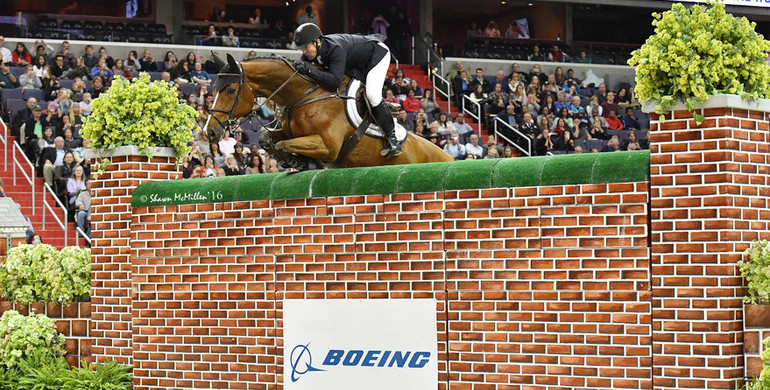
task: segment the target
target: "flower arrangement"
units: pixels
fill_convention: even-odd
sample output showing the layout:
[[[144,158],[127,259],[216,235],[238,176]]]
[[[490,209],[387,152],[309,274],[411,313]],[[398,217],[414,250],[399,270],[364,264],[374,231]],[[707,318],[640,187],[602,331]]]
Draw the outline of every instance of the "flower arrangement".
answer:
[[[65,355],[65,338],[57,331],[54,321],[43,315],[38,315],[33,313],[28,316],[24,316],[13,310],[5,312],[0,319],[0,359],[0,367],[7,369],[12,369],[17,367],[21,361],[30,357],[57,357]]]
[[[649,37],[643,46],[633,52],[628,64],[636,67],[636,95],[642,101],[658,101],[654,111],[662,114],[679,101],[684,101],[687,109],[692,111],[695,105],[716,94],[736,94],[745,99],[767,98],[770,94],[770,67],[765,60],[770,43],[754,30],[756,24],[743,17],[737,18],[726,12],[723,2],[708,6],[694,5],[688,8],[677,2],[672,9],[661,14],[653,13],[655,34]],[[702,122],[703,115],[694,112],[696,121]]]
[[[179,103],[176,92],[165,83],[159,81],[151,82],[148,73],[140,73],[139,77],[129,80],[116,76],[109,90],[93,101],[92,110],[81,131],[84,137],[90,140],[92,148],[111,150],[117,147],[127,145],[136,145],[142,154],[152,157],[154,147],[169,147],[173,149],[179,163],[190,151],[189,143],[193,140],[193,130],[196,125],[197,111],[188,105]]]
[[[5,261],[0,264],[0,294],[11,301],[27,304],[34,302],[44,302],[67,303],[73,302],[90,293],[91,283],[90,249],[83,249],[76,247],[67,247],[60,252],[50,245],[41,244],[36,246],[28,245],[20,245],[9,250]]]
[[[770,303],[770,244],[767,240],[753,241],[749,248],[744,251],[742,259],[738,263],[741,274],[748,282],[747,293],[744,298],[744,302],[753,304],[760,303]]]

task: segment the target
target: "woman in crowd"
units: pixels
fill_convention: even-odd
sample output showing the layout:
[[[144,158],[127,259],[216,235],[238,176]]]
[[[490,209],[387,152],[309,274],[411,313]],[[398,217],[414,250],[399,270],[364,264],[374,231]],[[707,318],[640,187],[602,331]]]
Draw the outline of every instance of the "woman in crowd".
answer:
[[[91,98],[94,99],[99,98],[100,94],[104,92],[104,79],[99,76],[95,76],[92,81],[92,85],[88,92],[89,93]],[[85,102],[85,98],[84,96],[84,100]]]
[[[65,154],[63,158],[63,164],[55,170],[56,183],[59,189],[56,193],[63,193],[64,190],[67,189],[68,180],[72,177],[76,167],[80,166],[75,160],[73,153],[68,151]]]
[[[45,61],[45,57],[37,57],[36,61],[33,60],[34,66],[33,64],[33,69],[36,75],[41,78],[43,77],[43,73],[45,69],[48,65]]]
[[[84,65],[84,61],[82,57],[76,57],[76,65],[65,72],[62,77],[64,79],[74,79],[72,80],[86,78],[90,77],[90,72],[86,66]]]
[[[209,145],[210,149],[210,153],[209,155],[213,158],[216,165],[216,166],[220,167],[224,166],[225,162],[225,156],[221,151],[218,143],[210,143]]]
[[[38,155],[46,148],[50,147],[54,147],[54,128],[51,126],[47,126],[43,129],[42,136],[37,140],[38,150]]]
[[[238,142],[235,146],[233,155],[239,167],[245,168],[246,167],[248,162],[248,158],[247,154],[244,153],[244,149],[242,143]]]
[[[187,60],[183,60],[185,61],[180,62],[176,69],[177,71],[177,77],[174,81],[181,84],[191,83],[190,70],[190,64]]]
[[[413,113],[418,112],[416,111],[422,107],[420,101],[416,98],[414,89],[410,89],[407,94],[406,98],[403,105],[405,110],[409,113]]]
[[[169,71],[177,66],[178,61],[175,55],[172,51],[167,51],[164,58],[164,66],[166,71]]]
[[[73,82],[71,90],[71,98],[73,102],[81,102],[83,99],[83,95],[86,91],[85,83],[81,78],[76,78]]]
[[[426,112],[433,112],[437,109],[433,96],[433,91],[430,89],[426,89],[428,90],[425,90],[422,98],[420,102],[421,102],[421,106],[425,111]]]
[[[511,146],[505,146],[504,151],[503,158],[510,158],[514,157],[513,152],[513,150]]]
[[[25,66],[29,64],[33,63],[32,60],[31,55],[26,46],[22,43],[17,43],[16,48],[12,54],[12,61],[14,65],[21,66]]]
[[[264,164],[262,157],[258,154],[253,154],[249,160],[249,165],[246,169],[245,174],[249,175],[256,174],[265,173]]]
[[[521,76],[517,73],[513,73],[510,78],[507,87],[508,91],[515,91],[516,89],[519,85],[524,86],[524,84],[520,79]]]
[[[99,58],[97,64],[91,70],[91,78],[94,79],[98,77],[108,80],[113,77],[113,72],[108,68],[107,62],[105,58]],[[97,96],[93,97],[96,98]]]
[[[523,84],[519,84],[511,95],[509,101],[514,104],[516,108],[516,112],[521,112],[522,109],[528,101]],[[534,110],[533,113],[538,111]]]
[[[535,91],[531,89],[527,94],[526,101],[524,105],[528,110],[528,112],[533,113],[539,113],[541,110],[540,101]]]
[[[547,108],[549,113],[553,115],[557,115],[558,111],[555,105],[555,100],[552,94],[546,94],[545,99],[544,97],[545,104],[541,107]]]
[[[113,73],[129,80],[133,79],[133,75],[131,71],[124,66],[124,62],[122,59],[118,59],[115,61],[115,65],[112,70]]]
[[[18,80],[20,88],[25,89],[42,89],[42,83],[39,77],[36,73],[32,65],[27,65],[25,69],[25,73],[20,76]]]
[[[62,131],[64,140],[64,146],[65,150],[73,150],[81,146],[82,143],[80,139],[75,136],[71,126],[67,126],[69,127],[64,127]],[[70,116],[66,116],[66,120],[70,122]]]
[[[410,89],[414,90],[416,99],[420,99],[421,98],[424,92],[424,90],[418,86],[417,81],[416,79],[412,79],[410,82],[409,87]]]
[[[574,141],[572,138],[572,133],[569,131],[564,131],[557,139],[554,145],[553,149],[566,152],[570,152],[574,151]]]
[[[233,154],[226,156],[226,164],[224,169],[226,176],[243,175],[245,172],[245,168],[241,167],[236,160]]]
[[[74,169],[72,175],[67,182],[67,191],[69,195],[69,201],[70,205],[74,205],[76,199],[78,194],[86,189],[86,178],[84,172],[84,168],[78,164]]]
[[[573,127],[571,118],[569,116],[569,111],[566,107],[562,107],[558,112],[558,116],[552,120],[551,125],[551,127],[557,127],[558,123],[556,122],[560,119],[564,120],[566,125],[565,127],[570,129],[570,131]]]
[[[565,79],[565,75],[563,70],[561,67],[557,67],[555,70],[554,76],[555,84],[560,87],[563,87]]]
[[[60,117],[67,115],[69,115],[72,104],[72,100],[70,98],[70,92],[67,88],[62,88],[58,90],[58,95],[56,100],[58,111]]]
[[[205,157],[205,177],[217,177],[220,170],[211,154]],[[212,145],[212,146],[217,144],[214,143],[210,144]]]
[[[541,129],[541,133],[537,137],[535,143],[535,154],[539,156],[543,156],[547,154],[548,150],[554,149],[554,144],[551,138],[551,136],[547,127]]]
[[[142,57],[139,61],[139,64],[141,69],[146,72],[155,72],[158,70],[158,66],[154,59],[151,55],[150,49],[144,49]]]
[[[552,129],[552,133],[559,137],[565,132],[570,132],[570,130],[565,119],[561,117],[557,117],[556,120],[554,127]]]
[[[48,101],[57,99],[58,95],[58,92],[60,88],[60,83],[56,77],[51,75],[48,79],[43,81],[43,96],[44,100]]]
[[[490,147],[492,148],[487,148],[487,153],[485,157],[483,158],[488,159],[496,159],[500,157],[498,154],[497,148],[495,147]]]
[[[443,136],[447,136],[451,134],[455,134],[457,131],[451,120],[449,120],[448,116],[445,112],[441,112],[438,117],[437,121],[438,127],[438,132]]]
[[[84,117],[87,117],[91,112],[91,106],[92,96],[90,92],[85,92],[83,95],[83,100],[79,103],[81,112]]]
[[[132,74],[138,74],[139,71],[143,70],[140,62],[138,59],[138,53],[134,50],[130,50],[124,65]]]

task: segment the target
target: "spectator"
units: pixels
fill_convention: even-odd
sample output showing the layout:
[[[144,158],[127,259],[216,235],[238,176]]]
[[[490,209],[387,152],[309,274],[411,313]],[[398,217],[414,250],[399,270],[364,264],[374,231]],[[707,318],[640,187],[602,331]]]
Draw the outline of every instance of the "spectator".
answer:
[[[606,101],[600,104],[603,110],[603,115],[605,118],[609,116],[610,112],[613,111],[616,113],[619,111],[619,107],[615,100],[615,96],[613,91],[609,91],[606,96]]]
[[[596,139],[603,140],[608,138],[608,134],[605,131],[600,121],[597,121],[593,122],[590,129],[588,133],[589,137],[589,139]]]
[[[641,129],[641,126],[634,114],[634,110],[630,107],[626,109],[626,116],[622,117],[621,120],[623,124],[623,128],[631,130],[637,130]]]
[[[465,148],[467,156],[467,158],[476,159],[482,159],[484,156],[484,148],[479,145],[479,140],[478,135],[472,134],[469,139],[471,139],[469,143],[465,144]]]
[[[455,160],[462,160],[466,158],[467,153],[464,145],[459,143],[459,137],[455,134],[450,137],[450,142],[444,145],[444,149],[447,153],[451,155]]]
[[[47,78],[50,73],[50,68],[46,62],[44,57],[36,57],[36,60],[33,60],[33,69],[37,77]],[[46,69],[48,71],[46,74]]]
[[[12,89],[16,88],[17,80],[14,74],[11,72],[9,67],[4,63],[0,64],[0,88],[8,89]]]
[[[605,152],[610,152],[621,151],[620,144],[618,136],[612,136],[609,141],[607,145],[602,151]]]
[[[425,138],[439,147],[443,148],[446,143],[446,138],[439,134],[438,127],[438,121],[433,121],[435,122],[430,123],[428,127],[429,131]]]
[[[503,158],[511,158],[515,157],[513,153],[513,148],[510,146],[505,146],[503,153]]]
[[[220,170],[219,167],[216,163],[214,157],[211,155],[207,155],[205,158],[205,177],[217,177]],[[222,155],[222,159],[224,162],[224,158]],[[212,153],[214,149],[212,146]],[[213,146],[217,144],[211,144]]]
[[[54,52],[54,48],[43,41],[35,40],[36,54],[32,57],[33,63],[38,63],[38,57],[43,57],[45,60],[45,64],[50,64],[50,57]]]
[[[97,99],[100,95],[100,94],[104,93],[104,87],[103,78],[100,76],[96,76],[92,81],[92,85],[88,92],[93,99]],[[84,102],[85,100],[85,93],[84,95]],[[88,111],[90,114],[90,110]],[[89,107],[90,108],[90,104]]]
[[[478,104],[478,106],[473,104],[467,105],[466,103],[465,108],[470,111],[478,117],[483,118],[483,105],[489,102],[487,94],[483,92],[483,86],[480,84],[475,84],[473,92],[469,94],[469,99],[473,102]],[[479,112],[479,107],[482,107],[481,112]]]
[[[475,91],[475,85],[481,85],[482,87],[483,93],[487,94],[492,91],[492,87],[489,81],[484,78],[483,69],[478,67],[476,70],[476,77],[472,81],[470,86],[471,90]]]
[[[448,118],[448,114],[441,112],[438,117],[436,121],[438,125],[438,129],[439,133],[443,136],[449,136],[447,135],[457,134],[456,129],[453,124]]]
[[[569,131],[564,131],[557,139],[554,145],[553,149],[565,152],[570,152],[574,151],[574,141],[572,138],[572,133]]]
[[[13,136],[20,137],[19,128],[32,116],[32,112],[33,108],[37,105],[37,101],[34,97],[30,97],[32,98],[27,99],[25,108],[16,112],[12,119],[12,125],[11,130]]]
[[[628,91],[625,87],[621,87],[618,92],[617,97],[616,95],[615,100],[620,108],[623,109],[633,104],[633,97]]]
[[[465,113],[459,112],[455,119],[453,126],[460,139],[460,143],[467,144],[472,136],[477,135],[475,131],[470,125],[465,122]]]
[[[91,182],[86,180],[86,186],[85,191],[80,191],[76,198],[75,203],[77,226],[85,232],[86,236],[91,237],[91,227],[90,223],[91,203]]]
[[[246,168],[245,173],[246,175],[257,174],[265,173],[265,167],[262,154],[255,154],[250,156],[249,162],[249,166]]]
[[[234,149],[234,153],[232,154],[235,158],[236,161],[241,168],[245,169],[245,168],[247,164],[247,160],[248,152],[244,152],[244,148],[242,143],[238,141],[235,145]]]
[[[571,101],[568,105],[567,108],[569,109],[570,115],[577,116],[580,111],[582,107],[581,104],[581,98],[578,96],[574,96]]]
[[[235,34],[235,32],[234,27],[230,26],[227,27],[227,32],[222,37],[222,44],[223,46],[234,47],[238,47],[239,45],[239,39]]]
[[[74,172],[76,167],[81,167],[75,160],[74,155],[71,151],[67,151],[64,156],[63,160],[63,164],[55,169],[55,186],[54,188],[57,194],[62,193],[66,190],[68,181],[72,176]]]
[[[411,121],[407,120],[407,112],[405,109],[401,109],[398,114],[397,123],[403,127],[408,131],[410,132],[414,132],[414,121]]]
[[[387,38],[388,36],[387,30],[390,26],[390,24],[381,14],[377,14],[372,20],[370,26],[373,34],[379,34]]]
[[[484,150],[486,150],[486,157],[485,155],[484,159],[495,159],[500,158],[500,156],[497,148],[496,147],[492,147]]]
[[[133,67],[138,66],[138,62],[136,62],[137,55],[136,51],[132,50],[129,54],[129,59],[124,64],[135,72],[141,69],[137,67],[135,70]],[[112,57],[107,55],[106,48],[100,46],[99,53],[99,58],[103,58],[106,62],[108,68],[114,67],[115,63]]]
[[[594,92],[593,96],[597,96],[598,99],[600,104],[604,102],[606,102],[608,93],[607,91],[606,84],[602,83],[601,83]]]
[[[580,52],[579,56],[575,59],[575,62],[580,63],[591,63],[591,60],[587,55],[585,51],[580,51]]]
[[[44,178],[46,183],[53,185],[54,174],[57,166],[58,167],[62,166],[64,162],[64,156],[67,152],[64,148],[64,141],[63,137],[56,137],[54,141],[54,148],[47,147],[40,153],[40,163],[42,163],[42,169]]]
[[[237,142],[234,138],[231,137],[230,131],[227,128],[224,132],[223,138],[219,142],[219,148],[223,154],[227,155],[235,152],[235,146]]]
[[[59,78],[63,76],[64,72],[70,68],[66,64],[65,66],[64,57],[60,55],[54,57],[53,64],[50,65],[50,74],[51,74]]]
[[[639,150],[643,149],[642,145],[641,144],[637,139],[636,132],[632,131],[628,134],[629,138],[623,142],[622,146],[621,147],[622,150]]]
[[[154,72],[158,71],[158,66],[156,62],[152,56],[149,49],[144,49],[142,59],[139,60],[140,70],[147,72]]]
[[[9,48],[4,47],[5,41],[5,40],[4,36],[0,35],[0,63],[3,63],[8,64],[13,63],[13,56]]]
[[[122,59],[118,59],[117,61],[116,59],[115,65],[112,69],[113,74],[124,78],[130,80],[134,77],[131,71],[124,66],[124,62]]]
[[[453,83],[453,89],[455,98],[455,102],[458,107],[460,107],[462,103],[462,96],[469,94],[472,90],[471,82],[468,78],[467,71],[460,71],[460,77],[455,79]]]
[[[564,54],[560,49],[558,45],[553,45],[551,52],[548,55],[548,61],[553,62],[564,62],[566,59]]]
[[[297,22],[299,26],[305,23],[312,23],[318,26],[318,19],[317,15],[313,10],[311,5],[307,5],[305,8],[305,12],[299,16]]]
[[[484,31],[484,35],[489,38],[496,38],[501,37],[501,33],[496,24],[494,21],[490,21],[487,25]]]
[[[437,108],[435,102],[433,98],[433,91],[430,89],[426,89],[421,100],[420,101],[422,109],[426,112],[434,112]]]
[[[466,38],[468,39],[473,38],[482,37],[483,33],[482,31],[477,25],[475,21],[471,21],[468,29],[466,32]]]
[[[208,73],[204,70],[202,70],[202,65],[200,62],[196,62],[194,66],[194,71],[190,72],[190,77],[191,81],[203,85],[207,85],[211,83],[211,79]]]
[[[219,167],[224,166],[225,160],[225,154],[221,151],[219,143],[215,143],[211,142],[209,145],[210,151],[209,155],[214,159],[214,163]]]
[[[36,233],[31,234],[33,235],[28,235],[27,238],[26,243],[33,246],[33,247],[39,245],[43,243],[42,239],[40,235]]]
[[[571,130],[568,125],[568,121],[565,119],[560,117],[556,119],[555,125],[552,129],[552,133],[557,136],[561,137],[561,135],[565,132],[571,132]]]
[[[69,128],[64,128],[63,130],[64,146],[66,150],[72,151],[83,145],[82,144],[82,139],[75,137],[74,133],[71,127]],[[68,115],[67,118],[71,118]]]
[[[590,139],[587,126],[583,126],[579,118],[576,117],[572,119],[573,127],[572,125],[573,133],[573,139],[583,139],[587,140]]]
[[[70,79],[87,78],[90,76],[90,72],[84,64],[83,58],[76,58],[75,62],[75,66],[66,71],[63,75],[61,79]]]
[[[241,167],[237,162],[233,154],[228,154],[225,160],[226,162],[224,169],[226,176],[243,175],[245,172],[245,168]]]
[[[415,132],[419,126],[422,126],[424,130],[429,128],[429,124],[427,115],[424,111],[419,111],[416,113],[414,122],[415,124]]]
[[[590,99],[588,106],[586,108],[587,115],[592,117],[594,114],[594,112],[601,116],[603,112],[603,108],[599,103],[599,98],[597,95],[593,95]]]
[[[20,76],[18,80],[19,82],[19,86],[23,89],[42,89],[42,84],[40,80],[36,74],[32,65],[27,65],[25,69],[25,73]]]
[[[84,56],[83,57],[84,66],[86,66],[89,70],[94,67],[97,63],[99,59],[98,57],[94,55],[94,51],[93,46],[89,44],[89,45],[86,46],[86,51]]]
[[[451,82],[455,79],[460,77],[460,73],[464,70],[463,65],[461,61],[457,61],[455,64],[454,68],[447,72],[446,76],[447,80]]]
[[[614,110],[610,110],[612,111],[609,111],[609,117],[605,118],[606,121],[608,125],[608,129],[613,130],[621,130],[623,129],[623,125],[622,121],[618,118],[616,113]]]
[[[33,153],[28,153],[28,157],[37,156],[36,140],[43,137],[43,129],[49,125],[46,119],[42,115],[42,108],[36,104],[31,107],[31,113],[24,123],[24,131],[19,133],[19,137],[27,142],[33,141],[35,147],[32,149]],[[34,163],[37,159],[30,158]],[[28,108],[31,103],[28,99]]]
[[[541,156],[545,156],[549,150],[554,149],[554,144],[551,138],[548,128],[541,128],[541,132],[536,139],[535,146],[535,151],[536,155]]]
[[[87,117],[91,112],[91,98],[92,96],[90,92],[85,92],[83,95],[83,99],[79,104],[81,110],[84,117]]]
[[[400,109],[402,106],[401,101],[396,97],[391,89],[387,89],[386,92],[385,98],[383,99],[391,108],[392,109],[396,108]]]
[[[244,61],[248,61],[253,60],[257,58],[257,54],[256,51],[252,50],[250,50],[247,55],[244,59]]]
[[[92,68],[90,75],[92,79],[95,79],[97,76],[102,78],[108,80],[113,77],[113,73],[108,66],[105,58],[98,58],[97,65]],[[97,95],[94,95],[94,99],[98,97]]]
[[[25,66],[32,63],[32,59],[31,55],[26,46],[22,43],[17,43],[16,49],[12,54],[12,62],[17,66]]]
[[[65,70],[74,67],[76,63],[76,58],[71,52],[68,41],[63,41],[61,47],[61,51],[57,53],[56,52],[56,56],[62,56],[63,60],[64,68]]]
[[[540,134],[540,130],[538,126],[535,122],[533,118],[531,113],[528,112],[523,115],[522,121],[519,128],[521,133],[522,133],[529,138],[529,143],[525,140],[521,140],[522,142],[518,144],[522,149],[530,151],[529,152],[531,156],[534,150],[531,150],[534,146],[537,135]]]
[[[415,91],[415,97],[418,99],[422,98],[422,97],[424,93],[423,89],[419,87],[416,79],[411,79],[409,82],[409,88]]]
[[[602,128],[604,129],[608,129],[609,125],[604,117],[599,115],[597,111],[593,111],[593,115],[591,118],[591,125],[593,126],[594,123],[599,122]]]
[[[86,190],[86,179],[83,166],[77,165],[72,172],[72,176],[68,179],[67,184],[68,199],[70,205],[74,205],[77,197],[79,193]]]
[[[270,27],[267,21],[262,17],[260,8],[255,8],[254,15],[254,16],[249,18],[249,23],[253,25],[256,29],[260,30],[264,30]]]
[[[539,45],[535,44],[533,47],[533,49],[532,53],[528,56],[528,60],[531,61],[536,62],[538,61],[543,62],[546,60],[545,55],[541,53]]]

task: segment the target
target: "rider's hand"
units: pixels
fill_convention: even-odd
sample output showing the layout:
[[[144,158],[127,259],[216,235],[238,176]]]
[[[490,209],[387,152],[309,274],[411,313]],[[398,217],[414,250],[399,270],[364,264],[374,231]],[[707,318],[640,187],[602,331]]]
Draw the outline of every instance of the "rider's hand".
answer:
[[[307,62],[303,61],[299,61],[296,66],[298,74],[299,73],[305,75],[309,75],[311,70],[311,65]]]

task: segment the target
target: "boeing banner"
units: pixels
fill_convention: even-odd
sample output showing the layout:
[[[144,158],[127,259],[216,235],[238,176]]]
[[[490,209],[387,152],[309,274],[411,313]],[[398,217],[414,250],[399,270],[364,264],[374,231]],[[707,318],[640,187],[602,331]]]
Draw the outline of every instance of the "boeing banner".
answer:
[[[284,341],[284,390],[328,390],[351,389],[384,390],[415,390],[436,389],[438,385],[436,300],[432,299],[377,299],[373,300],[286,300],[283,307]]]

